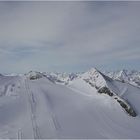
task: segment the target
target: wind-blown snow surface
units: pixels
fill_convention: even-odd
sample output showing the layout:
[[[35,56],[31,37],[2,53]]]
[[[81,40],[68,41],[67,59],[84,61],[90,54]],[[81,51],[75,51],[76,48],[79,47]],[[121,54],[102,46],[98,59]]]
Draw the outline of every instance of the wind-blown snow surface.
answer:
[[[64,85],[59,85],[55,84],[49,80],[45,77],[39,78],[41,79],[31,80],[25,76],[0,76],[0,138],[15,138],[19,139],[24,138],[31,138],[37,139],[50,138],[140,138],[140,132],[139,134],[140,126],[140,101],[140,89],[124,83],[113,81],[112,84],[108,83],[107,84],[122,97],[129,100],[129,101],[137,112],[137,117],[132,117],[125,113],[121,106],[111,97],[105,94],[101,94],[97,93],[97,90],[80,78],[75,79],[73,82],[66,86]]]

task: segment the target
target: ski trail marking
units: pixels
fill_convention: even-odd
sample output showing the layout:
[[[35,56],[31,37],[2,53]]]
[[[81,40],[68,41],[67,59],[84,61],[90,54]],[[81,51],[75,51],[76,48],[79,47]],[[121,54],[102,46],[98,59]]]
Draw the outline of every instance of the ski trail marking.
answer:
[[[25,87],[27,91],[29,101],[31,109],[31,118],[33,131],[34,135],[33,133],[34,137],[34,139],[41,139],[41,137],[40,133],[39,128],[36,121],[36,113],[35,115],[36,111],[36,107],[35,109],[36,104],[33,93],[32,92],[30,89],[29,85],[26,79],[25,80]]]

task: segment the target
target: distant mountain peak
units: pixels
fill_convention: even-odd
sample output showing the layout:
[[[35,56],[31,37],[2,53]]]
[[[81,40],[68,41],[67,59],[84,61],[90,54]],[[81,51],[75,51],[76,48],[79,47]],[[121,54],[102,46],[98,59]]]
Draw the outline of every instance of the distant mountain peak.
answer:
[[[80,77],[91,85],[97,88],[101,88],[102,87],[107,86],[106,80],[105,79],[105,75],[100,72],[100,71],[95,68],[91,68],[90,70],[80,75]]]

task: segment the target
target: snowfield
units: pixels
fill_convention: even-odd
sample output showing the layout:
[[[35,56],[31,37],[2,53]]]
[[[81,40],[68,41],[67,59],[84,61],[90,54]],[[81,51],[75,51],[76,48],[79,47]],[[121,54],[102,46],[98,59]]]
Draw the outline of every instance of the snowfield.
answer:
[[[51,78],[47,75],[37,72],[31,72],[25,75],[15,76],[0,76],[0,138],[3,139],[7,138],[8,139],[44,139],[55,138],[59,139],[64,138],[81,138],[85,139],[90,138],[107,138],[116,139],[120,138],[122,139],[126,138],[132,139],[136,138],[140,138],[140,88],[132,85],[126,82],[117,81],[110,78],[95,69],[92,69],[87,72],[71,78],[67,78],[66,83],[68,84],[63,84],[57,79],[57,85],[55,81],[56,78]],[[61,77],[64,83],[65,79]]]

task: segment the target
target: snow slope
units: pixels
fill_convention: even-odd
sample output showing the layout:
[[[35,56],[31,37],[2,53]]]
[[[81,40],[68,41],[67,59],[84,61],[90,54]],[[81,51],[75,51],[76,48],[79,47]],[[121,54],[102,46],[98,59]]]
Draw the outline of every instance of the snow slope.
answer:
[[[107,84],[115,92],[117,91],[118,96],[122,97],[129,100],[136,110],[137,114],[137,117],[132,117],[125,113],[120,105],[111,97],[106,94],[99,94],[96,89],[83,79],[79,77],[73,81],[70,85],[58,85],[49,80],[47,77],[43,76],[39,78],[30,80],[29,76],[1,76],[0,79],[0,138],[21,139],[32,138],[36,139],[51,138],[140,138],[140,132],[139,134],[140,124],[140,111],[139,107],[140,93],[140,89],[124,83],[113,81],[112,84],[100,75],[98,76],[101,81],[97,82],[96,86]],[[91,78],[90,82],[95,80]],[[94,82],[91,84],[95,84]]]

